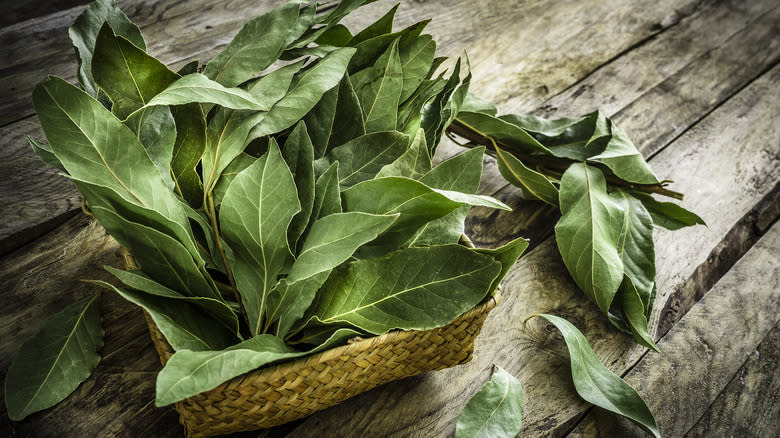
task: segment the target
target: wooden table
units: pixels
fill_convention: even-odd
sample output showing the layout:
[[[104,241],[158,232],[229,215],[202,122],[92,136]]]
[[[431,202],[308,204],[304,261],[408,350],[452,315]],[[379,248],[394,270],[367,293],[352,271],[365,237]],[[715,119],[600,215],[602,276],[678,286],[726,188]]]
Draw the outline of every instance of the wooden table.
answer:
[[[639,433],[628,423],[582,402],[572,388],[565,346],[557,332],[537,319],[525,325],[523,319],[536,311],[562,315],[581,328],[604,363],[638,389],[653,411],[665,436],[776,436],[780,430],[780,332],[777,325],[780,308],[780,226],[774,224],[780,214],[780,6],[776,1],[637,0],[587,1],[577,0],[403,1],[398,12],[398,27],[432,16],[428,31],[434,35],[442,55],[457,56],[467,49],[473,69],[472,91],[508,112],[525,112],[548,117],[572,116],[600,108],[629,133],[660,177],[676,180],[672,188],[687,194],[683,205],[701,215],[708,224],[671,233],[659,228],[655,234],[659,293],[651,328],[663,353],[649,353],[613,329],[571,281],[556,252],[551,230],[557,213],[521,198],[519,190],[504,184],[493,161],[487,159],[481,192],[494,195],[515,208],[513,212],[472,211],[467,232],[479,246],[496,246],[519,235],[531,238],[532,247],[505,279],[502,304],[487,319],[471,363],[389,384],[294,424],[259,434],[263,436],[452,437],[457,414],[489,375],[490,366],[496,363],[520,378],[526,391],[522,436],[632,436]],[[0,375],[4,376],[14,351],[57,309],[94,289],[79,279],[107,278],[103,264],[120,265],[117,245],[96,223],[79,212],[80,198],[71,183],[36,159],[24,137],[43,138],[29,98],[34,85],[48,73],[74,79],[76,62],[65,30],[83,9],[82,0],[29,2],[9,10],[0,33],[0,190],[2,205],[0,228]],[[13,423],[2,413],[0,436],[182,436],[174,410],[154,407],[154,379],[159,367],[139,310],[106,293],[103,302],[106,342],[97,371],[61,405]],[[151,53],[169,64],[180,65],[192,59],[207,60],[227,42],[246,19],[282,2],[250,0],[127,0],[119,4],[143,30]],[[381,15],[394,1],[379,1],[346,21],[354,29]],[[450,144],[442,148],[452,154],[457,147]]]

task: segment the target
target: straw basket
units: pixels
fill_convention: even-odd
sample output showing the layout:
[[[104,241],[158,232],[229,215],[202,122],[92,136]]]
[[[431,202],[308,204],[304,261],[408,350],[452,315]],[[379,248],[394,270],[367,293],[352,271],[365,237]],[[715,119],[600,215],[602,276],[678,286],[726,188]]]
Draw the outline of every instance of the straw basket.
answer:
[[[474,342],[488,313],[496,306],[501,296],[497,294],[443,327],[422,331],[393,331],[373,338],[352,340],[346,345],[292,361],[256,370],[230,380],[209,391],[191,397],[175,404],[188,438],[204,437],[276,426],[304,417],[385,383],[430,371],[443,369],[467,362],[472,358]],[[150,317],[146,315],[151,337],[164,365],[174,352]],[[128,254],[127,259],[129,267],[135,265]]]

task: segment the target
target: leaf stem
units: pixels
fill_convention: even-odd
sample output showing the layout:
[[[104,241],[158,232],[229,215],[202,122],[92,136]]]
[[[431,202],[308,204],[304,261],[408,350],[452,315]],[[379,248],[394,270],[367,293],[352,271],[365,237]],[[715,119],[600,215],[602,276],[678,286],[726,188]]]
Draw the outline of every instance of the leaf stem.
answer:
[[[499,144],[503,151],[509,152],[530,167],[534,167],[547,176],[559,178],[571,164],[570,160],[531,154],[519,151],[508,145],[499,142],[456,117],[446,130],[447,134],[455,134],[477,144],[486,146],[494,155]],[[624,187],[646,193],[654,193],[680,200],[684,199],[682,193],[664,188],[665,181],[658,184],[639,184],[631,183],[611,175],[605,178],[610,185]]]
[[[228,262],[226,254],[220,236],[214,203],[213,194],[210,190],[205,197],[207,208],[207,214],[211,222],[217,249],[224,264],[228,280],[238,302],[241,310],[241,312],[248,324],[249,323],[249,319],[238,291],[232,271]]]

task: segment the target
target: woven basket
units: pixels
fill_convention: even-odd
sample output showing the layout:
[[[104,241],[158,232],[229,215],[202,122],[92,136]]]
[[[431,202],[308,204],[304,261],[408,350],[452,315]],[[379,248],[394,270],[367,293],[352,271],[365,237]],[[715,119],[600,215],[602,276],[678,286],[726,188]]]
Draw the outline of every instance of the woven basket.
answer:
[[[500,296],[497,291],[494,296],[443,327],[422,331],[394,331],[375,337],[351,341],[346,345],[292,361],[256,370],[230,380],[209,391],[191,397],[175,404],[188,438],[204,437],[277,426],[309,415],[388,382],[468,362],[472,357],[474,341],[486,317],[499,301]],[[147,313],[146,318],[152,340],[164,365],[174,352]],[[128,253],[126,260],[129,268],[135,266]]]

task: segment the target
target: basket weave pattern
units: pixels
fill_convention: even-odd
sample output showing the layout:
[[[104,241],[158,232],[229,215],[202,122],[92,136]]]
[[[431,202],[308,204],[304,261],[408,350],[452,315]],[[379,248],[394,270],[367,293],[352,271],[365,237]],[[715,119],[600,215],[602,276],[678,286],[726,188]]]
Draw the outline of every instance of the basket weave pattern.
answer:
[[[175,405],[189,438],[203,437],[275,426],[304,417],[385,383],[429,371],[439,370],[469,361],[472,357],[474,341],[489,311],[497,305],[497,295],[458,318],[446,326],[424,331],[397,331],[362,340],[293,361],[257,370],[235,378],[211,390],[189,398]],[[151,338],[164,364],[174,352],[147,314]]]

